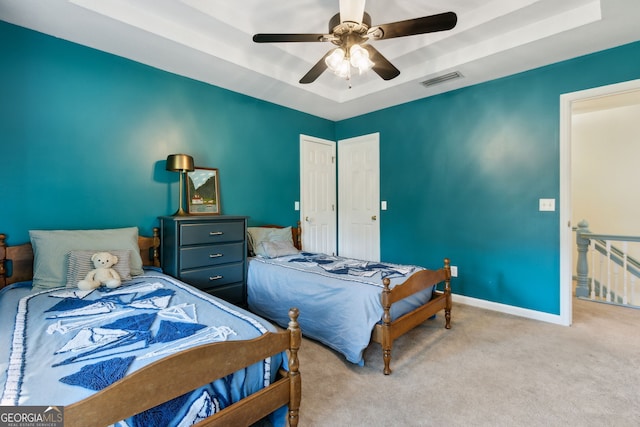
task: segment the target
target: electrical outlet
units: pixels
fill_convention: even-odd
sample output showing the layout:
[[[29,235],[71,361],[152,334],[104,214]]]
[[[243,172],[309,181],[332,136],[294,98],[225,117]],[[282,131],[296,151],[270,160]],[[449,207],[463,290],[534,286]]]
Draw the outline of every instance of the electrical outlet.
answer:
[[[458,275],[458,267],[456,266],[450,266],[451,276],[453,277],[457,277]]]

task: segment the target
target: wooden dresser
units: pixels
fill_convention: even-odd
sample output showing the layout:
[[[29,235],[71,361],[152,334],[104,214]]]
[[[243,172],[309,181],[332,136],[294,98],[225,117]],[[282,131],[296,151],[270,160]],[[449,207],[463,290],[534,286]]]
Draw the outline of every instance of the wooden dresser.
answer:
[[[162,267],[164,272],[202,290],[242,307],[246,306],[247,244],[247,217],[239,216],[162,216],[160,220],[161,240],[162,246],[161,253]]]

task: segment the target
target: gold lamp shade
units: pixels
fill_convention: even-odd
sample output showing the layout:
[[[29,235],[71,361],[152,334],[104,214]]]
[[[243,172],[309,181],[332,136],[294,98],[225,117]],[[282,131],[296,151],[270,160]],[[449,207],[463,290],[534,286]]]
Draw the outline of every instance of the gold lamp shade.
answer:
[[[183,180],[184,173],[194,170],[194,162],[191,156],[184,154],[172,154],[167,157],[166,164],[166,170],[169,171],[179,172],[180,176],[179,185],[179,208],[174,215],[186,215],[186,213],[183,209],[183,189],[184,185]]]
[[[185,154],[172,154],[167,157],[166,164],[166,170],[171,171],[178,172],[185,172],[194,170],[194,164],[193,157]]]

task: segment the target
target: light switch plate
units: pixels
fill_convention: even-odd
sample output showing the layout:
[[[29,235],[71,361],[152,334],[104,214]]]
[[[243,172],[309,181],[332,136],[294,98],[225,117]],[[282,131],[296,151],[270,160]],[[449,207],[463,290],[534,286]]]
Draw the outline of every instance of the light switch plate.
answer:
[[[300,203],[299,201],[295,201],[294,204],[294,209],[295,211],[299,211],[300,209]]]
[[[543,198],[539,199],[539,211],[555,211],[555,199],[541,199]]]
[[[387,201],[381,201],[381,210],[387,210]]]
[[[456,266],[450,266],[451,277],[457,277],[458,275],[458,267]]]

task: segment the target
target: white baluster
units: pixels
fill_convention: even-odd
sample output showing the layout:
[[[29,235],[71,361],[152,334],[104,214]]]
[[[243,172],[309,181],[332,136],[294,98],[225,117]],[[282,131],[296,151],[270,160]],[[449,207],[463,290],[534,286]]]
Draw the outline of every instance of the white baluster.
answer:
[[[606,242],[607,262],[607,286],[605,290],[605,300],[609,302],[611,302],[611,273],[612,275],[611,268],[611,243],[608,239]]]
[[[592,257],[591,263],[592,267],[591,276],[591,282],[590,299],[594,300],[595,298],[595,276],[595,265],[596,265],[595,261],[596,251],[597,253],[596,247],[596,243],[595,239],[591,239],[590,241],[589,248],[590,252],[591,250],[591,259]]]
[[[613,266],[614,276],[612,289],[609,292],[609,301],[611,302],[618,303],[620,294],[619,290],[620,276],[620,266],[614,261]]]
[[[626,305],[628,304],[627,284],[628,278],[628,242],[624,240],[623,245],[623,300],[623,304]]]
[[[598,253],[599,261],[600,259],[599,266],[599,288],[598,297],[601,301],[605,298],[604,293],[605,286],[604,275],[604,271],[605,271],[604,267],[605,257],[602,253]]]

